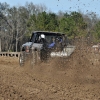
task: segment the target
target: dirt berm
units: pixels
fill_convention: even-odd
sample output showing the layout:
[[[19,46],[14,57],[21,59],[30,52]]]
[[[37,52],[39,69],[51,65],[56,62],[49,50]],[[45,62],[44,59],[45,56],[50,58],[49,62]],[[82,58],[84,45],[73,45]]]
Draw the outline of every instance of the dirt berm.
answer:
[[[75,51],[69,58],[65,59],[61,58],[52,59],[48,62],[50,63],[41,63],[33,68],[31,68],[27,63],[25,67],[20,67],[18,63],[18,58],[10,57],[0,57],[0,100],[100,100],[100,54],[96,54],[92,53],[90,47],[86,47],[82,48],[78,47]]]

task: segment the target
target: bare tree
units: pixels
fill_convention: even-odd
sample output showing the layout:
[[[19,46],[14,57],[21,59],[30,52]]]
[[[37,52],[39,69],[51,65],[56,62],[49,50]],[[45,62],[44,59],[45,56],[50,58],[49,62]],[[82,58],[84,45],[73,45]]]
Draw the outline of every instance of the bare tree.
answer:
[[[15,45],[16,49],[16,53],[18,48],[19,47],[17,47],[19,39],[20,39],[21,37],[22,39],[25,34],[27,30],[27,26],[28,14],[26,8],[22,7],[16,8],[17,7],[12,7],[14,8],[10,9],[10,16],[7,17],[12,19],[10,20],[9,21],[9,22],[12,27],[12,30],[13,34],[12,32],[13,38],[13,42],[15,40],[14,44],[16,44],[16,47]]]
[[[24,38],[23,37],[26,32],[27,28],[28,12],[26,8],[21,6],[17,8],[18,7],[14,7],[10,8],[6,3],[2,4],[0,2],[0,9],[1,7],[0,12],[0,26],[1,28],[0,35],[3,39],[4,36],[6,39],[5,43],[8,43],[9,45],[8,50],[11,50],[12,48],[13,52],[15,47],[15,49],[16,53],[18,48],[17,45],[20,38]],[[6,42],[7,41],[9,42]]]

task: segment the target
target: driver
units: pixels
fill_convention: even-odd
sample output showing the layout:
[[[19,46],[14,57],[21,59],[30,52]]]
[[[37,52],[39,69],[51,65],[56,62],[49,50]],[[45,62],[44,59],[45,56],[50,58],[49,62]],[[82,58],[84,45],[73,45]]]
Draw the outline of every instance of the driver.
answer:
[[[40,43],[45,43],[46,41],[44,33],[43,35],[42,33],[39,37]]]

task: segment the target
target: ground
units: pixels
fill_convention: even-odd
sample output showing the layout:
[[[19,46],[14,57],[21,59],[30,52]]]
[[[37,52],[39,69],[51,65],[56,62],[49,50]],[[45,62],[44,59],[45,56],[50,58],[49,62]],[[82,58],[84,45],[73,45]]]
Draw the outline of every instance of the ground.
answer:
[[[27,63],[25,67],[20,67],[18,63],[18,58],[12,57],[0,57],[0,100],[100,100],[100,59],[99,54],[95,54],[89,49],[82,50],[78,49],[80,50],[75,50],[75,51],[69,58],[65,59],[60,58],[52,59],[48,62],[50,63],[41,63],[38,65],[31,68],[28,63]]]

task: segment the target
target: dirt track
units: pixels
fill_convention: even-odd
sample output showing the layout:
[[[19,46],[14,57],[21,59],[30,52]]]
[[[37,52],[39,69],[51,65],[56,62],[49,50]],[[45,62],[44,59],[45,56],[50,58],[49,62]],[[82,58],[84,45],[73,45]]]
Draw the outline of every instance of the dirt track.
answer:
[[[83,50],[82,50],[74,53],[70,58],[66,59],[53,59],[48,63],[43,63],[36,66],[32,69],[33,68],[30,68],[28,64],[24,67],[19,67],[18,62],[18,58],[11,58],[0,57],[0,100],[100,100],[100,64],[99,60],[100,58],[98,54],[92,54],[89,50],[88,52]]]

